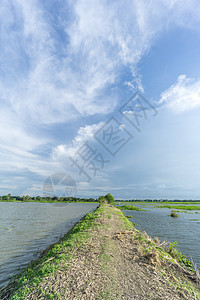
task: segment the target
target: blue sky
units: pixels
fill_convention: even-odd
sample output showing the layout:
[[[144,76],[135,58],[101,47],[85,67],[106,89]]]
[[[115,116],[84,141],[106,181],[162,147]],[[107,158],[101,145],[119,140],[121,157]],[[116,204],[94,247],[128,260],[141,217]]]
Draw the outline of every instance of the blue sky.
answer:
[[[110,192],[117,198],[125,199],[141,198],[200,199],[200,141],[199,137],[200,117],[200,6],[198,1],[168,0],[136,1],[64,0],[48,1],[2,0],[0,8],[0,106],[1,112],[0,125],[0,194],[43,195],[43,183],[48,177],[58,173],[67,174],[73,178],[77,186],[77,197],[95,197]],[[122,106],[137,92],[139,96],[131,100],[121,113]],[[55,194],[60,192],[64,186],[55,185]],[[84,149],[88,152],[87,160],[83,153]]]

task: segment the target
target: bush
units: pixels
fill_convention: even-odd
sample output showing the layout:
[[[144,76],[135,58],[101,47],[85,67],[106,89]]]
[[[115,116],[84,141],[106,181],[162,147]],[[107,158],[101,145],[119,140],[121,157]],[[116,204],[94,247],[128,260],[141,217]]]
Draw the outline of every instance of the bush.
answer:
[[[102,204],[103,203],[108,203],[112,205],[113,203],[114,205],[114,198],[109,192],[108,194],[104,196],[100,196],[98,199],[98,202]]]
[[[107,202],[104,196],[100,196],[98,199],[98,201],[100,204],[105,203]]]
[[[177,215],[176,211],[171,211],[171,212],[170,216],[176,218],[174,217],[178,217],[178,213]]]
[[[107,202],[107,203],[112,204],[114,204],[114,198],[109,192],[105,197],[105,198]]]

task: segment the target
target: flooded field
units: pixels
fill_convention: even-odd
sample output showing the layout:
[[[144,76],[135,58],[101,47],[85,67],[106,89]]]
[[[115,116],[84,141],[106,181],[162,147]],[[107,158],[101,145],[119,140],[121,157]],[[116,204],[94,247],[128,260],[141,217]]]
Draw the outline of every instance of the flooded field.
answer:
[[[0,202],[0,254],[1,252],[0,261],[0,287],[4,285],[9,281],[9,277],[28,265],[29,262],[39,257],[43,251],[50,245],[56,242],[69,230],[73,227],[73,226],[82,216],[96,208],[97,204],[93,203],[20,203],[10,202],[4,203]]]
[[[200,210],[191,210],[191,204],[185,205],[188,209],[181,210],[180,207],[177,213],[179,217],[173,218],[169,216],[174,206],[177,206],[177,204],[171,205],[170,203],[170,208],[164,207],[160,207],[165,205],[151,204],[139,204],[134,203],[133,205],[144,209],[148,211],[134,211],[128,210],[124,211],[126,215],[133,216],[129,220],[137,224],[136,228],[140,230],[146,231],[148,235],[155,237],[157,236],[161,241],[178,242],[178,250],[187,256],[192,257],[194,261],[200,270]],[[195,204],[192,206],[198,206],[200,209],[200,205]]]

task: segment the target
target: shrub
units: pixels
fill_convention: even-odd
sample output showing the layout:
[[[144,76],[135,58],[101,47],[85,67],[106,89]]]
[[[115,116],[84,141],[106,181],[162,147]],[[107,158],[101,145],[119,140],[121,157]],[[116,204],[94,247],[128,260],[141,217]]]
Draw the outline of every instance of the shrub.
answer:
[[[109,192],[108,194],[104,196],[100,196],[98,199],[98,202],[102,204],[103,203],[108,203],[112,205],[113,203],[114,205],[114,198]]]
[[[107,203],[112,204],[114,204],[114,198],[109,192],[105,197],[105,198],[107,201]]]
[[[176,218],[174,217],[178,217],[178,213],[177,215],[176,211],[171,211],[171,212],[170,216]]]

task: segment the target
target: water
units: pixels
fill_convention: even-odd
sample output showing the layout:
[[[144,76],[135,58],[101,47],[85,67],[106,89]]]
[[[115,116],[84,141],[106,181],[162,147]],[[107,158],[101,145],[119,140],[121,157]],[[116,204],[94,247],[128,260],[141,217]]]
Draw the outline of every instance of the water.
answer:
[[[48,246],[58,241],[68,231],[73,227],[74,223],[78,221],[82,216],[96,208],[97,204],[93,203],[20,203],[8,202],[6,203],[0,202],[0,284],[1,287],[9,282],[9,278],[20,270],[28,265],[32,260],[37,259]]]
[[[74,223],[78,221],[84,214],[95,209],[98,204],[86,203],[6,203],[0,202],[0,287],[8,283],[9,277],[15,274],[28,265],[29,262],[39,257],[46,248],[57,241],[69,230],[73,227]],[[165,240],[171,242],[177,241],[179,245],[178,249],[188,257],[192,257],[200,270],[200,223],[200,214],[195,214],[195,210],[190,213],[180,213],[178,218],[169,217],[171,210],[167,208],[157,208],[150,204],[145,207],[137,205],[149,211],[125,211],[126,215],[131,215],[134,217],[129,220],[137,224],[136,228],[146,231],[150,235],[154,237],[158,236],[161,241]],[[192,221],[189,219],[198,219],[198,221]]]
[[[172,242],[177,241],[179,245],[177,249],[187,256],[192,257],[199,270],[200,268],[200,222],[200,211],[191,211],[188,213],[178,213],[180,217],[174,218],[169,216],[171,209],[165,208],[157,208],[152,205],[145,205],[145,207],[141,205],[135,205],[147,210],[149,211],[124,211],[126,215],[134,216],[128,220],[138,224],[136,228],[143,231],[146,231],[149,236],[156,237],[156,236],[162,241],[167,241]],[[197,221],[192,221],[189,219],[197,219]]]

